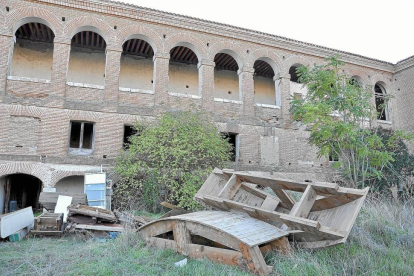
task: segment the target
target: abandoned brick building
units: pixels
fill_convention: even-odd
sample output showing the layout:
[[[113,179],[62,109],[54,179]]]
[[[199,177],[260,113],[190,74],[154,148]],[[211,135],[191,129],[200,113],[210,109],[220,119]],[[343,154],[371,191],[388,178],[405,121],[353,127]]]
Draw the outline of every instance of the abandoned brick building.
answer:
[[[373,102],[381,103],[381,95],[389,94],[394,96],[377,123],[389,128],[414,130],[414,121],[411,117],[414,104],[414,56],[394,64],[294,40],[203,20],[105,0],[2,0],[0,8],[0,214],[4,211],[4,187],[8,180],[11,184],[11,196],[17,200],[19,207],[34,205],[40,190],[63,192],[84,192],[84,174],[108,169],[119,152],[135,121],[144,118],[153,118],[164,111],[174,109],[202,109],[214,114],[218,128],[229,135],[235,146],[235,161],[233,166],[245,170],[259,170],[280,172],[294,178],[314,179],[329,167],[329,160],[317,158],[316,153],[307,143],[308,132],[303,127],[289,120],[289,96],[300,97],[307,91],[297,81],[295,67],[321,63],[326,56],[337,54],[346,62],[346,72],[360,82],[372,86]]]

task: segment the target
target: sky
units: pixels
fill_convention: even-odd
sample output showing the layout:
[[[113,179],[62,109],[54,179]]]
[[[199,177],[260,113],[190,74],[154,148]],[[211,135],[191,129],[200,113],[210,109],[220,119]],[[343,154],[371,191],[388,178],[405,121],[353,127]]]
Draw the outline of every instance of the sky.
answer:
[[[414,54],[414,0],[302,0],[275,0],[271,1],[257,0],[244,1],[224,0],[137,0],[120,0],[123,2],[174,13],[195,17],[268,33],[319,45],[349,52],[389,62],[395,63]]]

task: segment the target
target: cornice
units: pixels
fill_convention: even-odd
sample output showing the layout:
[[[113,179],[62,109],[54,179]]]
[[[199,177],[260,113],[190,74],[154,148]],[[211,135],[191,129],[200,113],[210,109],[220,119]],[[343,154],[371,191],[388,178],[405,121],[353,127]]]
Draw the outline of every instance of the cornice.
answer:
[[[411,56],[398,62],[397,63],[395,66],[395,73],[397,73],[398,72],[414,66],[414,55],[412,56]]]
[[[371,68],[392,73],[395,71],[395,65],[391,63],[371,58],[310,43],[303,42],[288,38],[233,26],[187,16],[171,13],[110,0],[25,0],[45,4],[49,4],[80,9],[95,12],[124,17],[183,28],[207,33],[269,46],[293,51],[309,55],[320,57],[324,57],[334,55],[339,55],[340,59],[348,63]]]

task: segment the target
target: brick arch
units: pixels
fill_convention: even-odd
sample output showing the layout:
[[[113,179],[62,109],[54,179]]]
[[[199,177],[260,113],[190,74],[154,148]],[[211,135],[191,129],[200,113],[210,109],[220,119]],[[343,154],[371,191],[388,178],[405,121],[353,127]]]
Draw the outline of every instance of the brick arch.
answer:
[[[285,73],[283,74],[288,74],[289,72],[290,67],[296,64],[300,64],[306,66],[312,65],[311,64],[311,63],[307,57],[303,56],[294,55],[288,58],[287,58],[283,64],[283,68],[281,68],[281,72]]]
[[[13,11],[8,15],[6,16],[5,21],[5,29],[10,35],[14,35],[15,31],[22,25],[29,22],[37,22],[35,21],[31,21],[31,19],[40,19],[39,23],[45,23],[52,30],[56,37],[61,37],[63,32],[62,25],[61,21],[51,12],[47,10],[41,8],[35,7],[26,7],[24,8],[20,8]]]
[[[107,47],[116,47],[116,42],[115,44],[116,39],[115,34],[113,30],[110,25],[109,25],[104,21],[92,16],[85,16],[81,17],[78,17],[71,20],[68,23],[64,28],[64,38],[68,44],[70,43],[73,36],[80,31],[89,28],[87,27],[91,27],[95,30],[92,30],[96,32],[103,37],[106,42]]]
[[[244,50],[238,45],[235,42],[231,41],[220,41],[211,45],[209,51],[208,56],[210,60],[214,60],[216,54],[229,50],[235,53],[239,57],[232,57],[235,58],[239,65],[239,70],[243,67],[247,68],[252,67],[252,66]]]
[[[161,50],[163,47],[163,43],[160,35],[153,30],[143,25],[134,24],[122,28],[117,35],[115,47],[121,50],[124,42],[130,39],[137,38],[143,39],[150,44],[154,51],[154,53]],[[143,35],[143,38],[139,37]]]
[[[176,33],[178,34],[174,34],[167,38],[164,48],[165,53],[170,53],[171,49],[177,46],[184,46],[190,48],[196,55],[199,63],[202,59],[205,59],[207,55],[207,49],[206,47],[201,40],[194,36],[194,35],[186,33]]]
[[[60,171],[55,173],[54,173],[51,178],[50,185],[51,187],[55,187],[56,184],[61,180],[68,177],[73,176],[84,176],[86,172],[82,171]]]
[[[391,87],[392,83],[391,83],[389,78],[386,77],[382,74],[374,74],[370,79],[370,83],[368,84],[372,85],[373,89],[374,89],[375,84],[379,82],[385,89],[387,93],[388,94],[392,92]]]
[[[44,186],[49,186],[50,182],[50,178],[49,176],[50,172],[42,164],[38,164],[25,162],[14,162],[12,163],[0,164],[0,177],[8,175],[20,173],[30,175],[36,177],[42,181]]]
[[[260,49],[255,50],[251,53],[249,57],[249,61],[253,68],[255,62],[258,60],[262,60],[268,62],[271,67],[273,68],[275,75],[280,72],[281,72],[282,65],[280,57],[272,51],[264,48],[260,48]],[[268,60],[272,61],[269,63]]]
[[[343,70],[344,70],[344,74],[345,72],[348,77],[358,76],[360,78],[364,85],[368,85],[370,84],[370,80],[366,71],[360,69],[360,68],[345,66]]]

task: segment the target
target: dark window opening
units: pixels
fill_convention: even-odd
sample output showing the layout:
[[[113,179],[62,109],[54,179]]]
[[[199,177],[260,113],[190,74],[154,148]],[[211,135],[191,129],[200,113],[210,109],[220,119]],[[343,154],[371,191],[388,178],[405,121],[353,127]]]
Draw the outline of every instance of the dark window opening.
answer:
[[[70,145],[70,149],[74,149],[83,150],[81,149],[91,150],[93,149],[94,131],[94,125],[93,123],[83,122],[71,122]]]
[[[377,119],[386,121],[387,119],[387,113],[385,95],[385,91],[380,85],[376,84],[374,88],[375,92],[375,102],[377,114]]]
[[[221,133],[224,139],[227,140],[232,147],[231,157],[230,160],[234,162],[236,161],[237,153],[237,146],[238,148],[237,141],[237,135],[239,134],[235,133],[228,132],[224,132],[222,133]]]
[[[291,77],[290,81],[297,83],[299,83],[299,76],[297,72],[298,68],[299,67],[293,66],[291,68],[290,66],[289,73]]]
[[[133,126],[126,125],[124,126],[124,130],[123,145],[124,149],[129,149],[131,143],[130,138],[137,133],[137,132]]]

